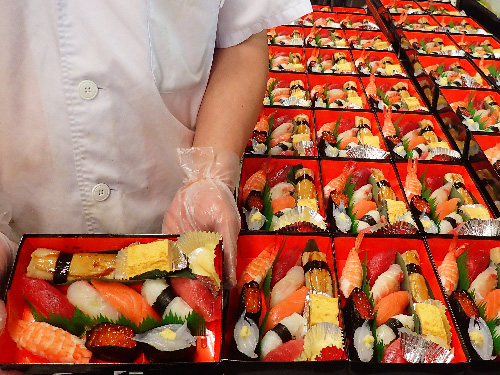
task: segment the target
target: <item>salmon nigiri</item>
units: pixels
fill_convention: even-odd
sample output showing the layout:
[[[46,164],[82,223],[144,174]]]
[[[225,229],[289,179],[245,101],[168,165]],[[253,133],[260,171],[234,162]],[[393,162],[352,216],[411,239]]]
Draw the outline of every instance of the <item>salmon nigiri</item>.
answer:
[[[142,295],[126,285],[120,283],[99,281],[94,279],[90,281],[94,287],[111,306],[135,324],[138,325],[149,316],[160,321],[160,317],[142,296]]]
[[[485,316],[486,320],[490,320],[495,318],[497,317],[500,310],[500,289],[495,289],[491,291],[485,296],[485,297],[483,301],[485,304]]]
[[[279,302],[270,310],[265,323],[263,334],[273,328],[281,321],[285,318],[295,313],[301,313],[304,307],[305,303],[305,299],[309,291],[309,289],[305,286],[304,286],[294,292],[289,296]]]
[[[360,232],[360,233],[356,239],[355,245],[349,252],[343,269],[342,274],[339,280],[340,288],[345,298],[348,298],[354,288],[360,288],[362,285],[362,267],[360,259],[358,254],[360,245],[364,235],[364,232]]]
[[[381,299],[375,306],[376,319],[376,323],[377,327],[383,324],[390,318],[396,315],[403,313],[409,302],[409,295],[408,291],[397,291],[386,296]]]
[[[451,213],[455,211],[460,200],[459,198],[452,198],[438,205],[436,209],[436,215],[438,215],[438,220],[440,221],[442,220]]]

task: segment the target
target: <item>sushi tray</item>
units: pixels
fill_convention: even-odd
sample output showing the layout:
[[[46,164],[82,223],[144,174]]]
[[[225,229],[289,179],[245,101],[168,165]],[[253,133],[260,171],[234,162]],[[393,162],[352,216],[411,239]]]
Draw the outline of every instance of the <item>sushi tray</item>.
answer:
[[[328,158],[347,157],[357,159],[387,159],[389,156],[378,126],[376,117],[373,113],[368,111],[363,112],[346,110],[344,111],[315,111],[315,120],[316,132],[318,136],[318,151],[321,158]]]
[[[333,6],[332,9],[333,12],[339,13],[339,17],[340,17],[342,13],[362,14],[367,14],[367,12],[365,8],[353,7],[339,7]]]
[[[287,73],[269,72],[266,90],[263,102],[264,106],[279,107],[298,107],[307,108],[311,107],[311,101],[309,98],[309,92],[306,75],[299,73]]]
[[[447,3],[425,2],[419,2],[419,5],[426,13],[431,14],[435,17],[440,15],[451,16],[463,16],[466,14],[452,5]]]
[[[349,76],[345,75],[339,76],[313,75],[309,75],[310,98],[315,109],[338,109],[367,110],[369,107],[359,77],[355,76]]]
[[[313,4],[312,7],[313,11],[316,12],[332,12],[331,7],[327,5],[317,5]]]
[[[500,60],[483,59],[479,60],[475,59],[473,61],[480,71],[481,71],[485,74],[490,83],[494,84],[498,91],[500,87]]]
[[[476,90],[446,89],[440,88],[440,95],[444,98],[440,106],[438,100],[438,110],[445,112],[451,110],[456,113],[456,118],[462,126],[474,133],[496,133],[500,132],[500,119],[498,113],[500,108],[497,103],[500,101],[500,95],[497,91],[491,90]],[[440,116],[446,124],[443,114],[442,116],[440,112]]]
[[[453,16],[434,16],[438,23],[443,27],[451,34],[460,34],[464,33],[474,35],[491,35],[488,31],[476,21],[469,17]]]
[[[361,31],[346,29],[345,33],[348,40],[350,44],[352,49],[366,50],[385,51],[393,51],[393,48],[391,44],[387,39],[383,32],[377,31]]]
[[[336,13],[323,12],[313,13],[305,17],[303,21],[303,25],[307,27],[330,28],[336,28],[338,29],[342,27],[339,22],[338,17]]]
[[[237,267],[237,287],[230,291],[224,338],[224,359],[223,364],[225,373],[254,373],[258,371],[300,372],[309,371],[316,373],[346,373],[347,361],[340,309],[331,238],[327,235],[312,235],[304,233],[281,235],[243,235],[238,238]]]
[[[486,59],[500,59],[500,42],[492,36],[489,35],[485,36],[469,35],[463,34],[461,35],[451,34],[451,36],[460,48],[469,55],[472,59],[481,59],[482,56]]]
[[[408,15],[419,14],[424,14],[424,11],[416,2],[407,0],[396,0],[398,1],[390,0],[381,0],[381,3],[388,9],[391,14],[400,14],[406,11]]]
[[[412,31],[403,31],[400,36],[401,38],[401,48],[406,50],[413,49],[418,53],[424,55],[438,55],[458,57],[461,56],[465,56],[465,52],[459,48],[459,47],[451,37],[444,33],[431,33]]]
[[[367,76],[371,75],[373,72],[376,76],[387,77],[407,77],[407,73],[395,53],[383,51],[374,51],[352,50],[353,58],[356,68],[360,75]]]
[[[446,31],[441,29],[441,26],[432,16],[417,14],[408,15],[407,12],[399,15],[393,15],[393,24],[397,27],[409,31],[432,32],[438,32],[441,30],[441,32]]]
[[[305,72],[305,65],[304,52],[302,47],[298,47],[268,46],[269,54],[269,70],[279,72]]]
[[[493,220],[494,216],[483,198],[482,194],[477,188],[474,181],[464,166],[459,164],[443,164],[436,162],[419,163],[415,160],[408,159],[408,163],[397,163],[397,170],[404,188],[405,194],[414,215],[419,221],[425,233],[430,234],[447,234],[464,222],[458,233],[465,233],[474,224],[480,223],[497,225],[498,220]]]
[[[318,160],[309,159],[246,157],[243,162],[238,198],[237,202],[240,209],[242,220],[242,228],[252,231],[263,231],[309,232],[326,231],[327,227],[324,218],[324,209]]]
[[[326,205],[326,217],[330,231],[334,233],[358,233],[364,230],[379,233],[402,234],[414,234],[418,231],[416,225],[408,209],[393,166],[387,159],[375,162],[347,160],[320,160],[322,175],[323,189]]]
[[[410,158],[421,160],[438,160],[444,162],[455,162],[461,159],[461,155],[452,145],[448,140],[439,123],[433,115],[429,114],[424,115],[412,113],[389,112],[387,110],[382,113],[377,113],[379,122],[382,126],[382,132],[388,148],[391,152],[394,160],[399,161],[406,160]]]
[[[342,27],[346,29],[365,30],[380,30],[380,28],[377,24],[375,20],[372,16],[363,15],[343,14],[338,15],[339,22]]]
[[[293,108],[263,108],[252,133],[252,137],[249,141],[245,152],[246,154],[261,155],[268,154],[301,157],[317,155],[316,138],[313,121],[312,110]]]
[[[349,46],[344,32],[342,29],[331,29],[312,27],[304,27],[305,47],[326,48],[342,48],[346,49],[350,47]]]
[[[362,82],[369,102],[374,110],[383,112],[384,108],[400,112],[428,112],[429,110],[421,98],[414,85],[411,80],[403,78],[382,77],[378,77],[373,74],[368,77],[361,77]]]
[[[319,48],[306,48],[307,72],[310,74],[343,74],[356,75],[357,73],[352,60],[351,54],[346,49],[336,49],[322,50]]]
[[[220,235],[207,232],[188,232],[178,237],[169,236],[87,235],[26,235],[22,238],[15,265],[9,282],[6,301],[8,315],[7,328],[0,338],[0,363],[2,368],[36,373],[40,371],[82,373],[104,373],[116,370],[158,371],[167,369],[175,373],[182,371],[215,371],[221,357],[222,331],[222,263]]]
[[[428,246],[436,265],[441,286],[444,294],[448,295],[449,305],[455,320],[455,324],[461,335],[471,361],[472,370],[476,369],[498,371],[498,365],[500,346],[498,311],[499,307],[498,300],[500,293],[499,281],[500,243],[498,239],[485,239],[479,236],[466,236],[443,239],[433,238],[427,238]]]
[[[402,371],[419,373],[436,372],[442,365],[448,364],[446,372],[457,373],[463,372],[467,359],[461,345],[425,247],[424,241],[417,236],[398,237],[368,234],[355,236],[334,236],[334,251],[339,281],[340,295],[348,349],[350,373],[389,373]]]
[[[301,26],[279,26],[268,30],[267,32],[268,45],[297,46],[304,46],[304,32]]]

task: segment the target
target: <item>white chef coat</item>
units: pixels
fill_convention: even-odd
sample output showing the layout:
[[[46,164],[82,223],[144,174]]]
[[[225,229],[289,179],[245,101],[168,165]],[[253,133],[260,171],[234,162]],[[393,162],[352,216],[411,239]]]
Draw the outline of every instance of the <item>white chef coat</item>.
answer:
[[[18,236],[25,233],[159,233],[166,208],[181,184],[183,175],[177,162],[176,148],[191,146],[196,118],[208,79],[215,46],[223,48],[240,43],[256,32],[288,22],[311,11],[309,0],[7,0],[1,0],[0,5],[0,81],[2,85],[0,97],[0,208],[10,205],[12,214],[0,213],[0,218],[13,216],[9,226]]]

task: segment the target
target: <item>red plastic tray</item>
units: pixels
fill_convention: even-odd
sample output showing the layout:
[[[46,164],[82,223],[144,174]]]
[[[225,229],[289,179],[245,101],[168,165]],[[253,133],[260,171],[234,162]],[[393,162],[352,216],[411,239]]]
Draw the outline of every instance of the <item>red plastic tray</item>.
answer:
[[[358,95],[361,97],[363,104],[363,109],[369,109],[366,97],[363,91],[360,79],[356,76],[346,75],[339,76],[315,75],[308,75],[310,91],[317,85],[322,85],[332,83],[343,85],[345,82],[352,81],[356,82]],[[333,109],[337,109],[342,110],[342,108],[330,108]],[[314,106],[314,103],[311,104]],[[313,98],[310,99],[313,100]]]
[[[412,1],[404,0],[381,0],[382,4],[387,8],[388,8],[391,14],[397,14],[402,13],[403,9],[407,9],[409,11],[408,14],[423,14],[424,12],[420,6],[416,2]]]
[[[308,86],[307,75],[304,73],[285,73],[273,72],[269,72],[268,77],[268,79],[277,79],[278,81],[282,81],[286,82],[288,86],[292,81],[297,80],[301,80],[303,84],[303,86],[306,91],[307,94],[309,90]],[[288,107],[275,104],[270,104],[270,106],[273,106]],[[294,105],[292,106],[288,106],[291,107],[301,107],[299,106]]]
[[[367,50],[374,50],[374,47],[364,47],[358,43],[358,38],[362,40],[370,40],[376,37],[378,37],[383,41],[389,42],[385,36],[382,32],[378,31],[373,31],[369,30],[365,31],[351,30],[345,30],[345,34],[350,44],[352,49],[358,49],[362,50],[364,48]],[[383,51],[393,51],[391,43],[389,43],[387,49],[383,49]]]
[[[276,35],[281,35],[290,37],[290,35],[294,32],[299,32],[302,37],[302,43],[297,45],[300,46],[304,45],[304,32],[302,26],[279,26],[272,29],[268,29],[267,31],[268,39],[268,44],[273,45],[292,45],[289,37],[280,42],[276,40],[273,44],[270,40],[270,35],[271,31],[275,31]]]
[[[392,17],[395,25],[404,29],[407,30],[423,32],[433,32],[435,28],[437,28],[441,26],[433,17],[429,15],[416,14],[406,15],[406,20],[401,25],[401,19],[403,16],[397,15],[393,15]],[[429,24],[425,27],[429,27],[429,29],[425,29],[418,21],[423,18],[426,18]],[[423,28],[413,28],[409,25],[417,25]]]
[[[377,25],[377,29],[372,29],[374,30],[378,30],[379,28],[375,20],[372,16],[365,15],[347,14],[339,14],[338,17],[339,22],[343,25],[344,28],[349,29],[353,29],[362,30],[365,28],[354,27],[352,24],[365,21],[368,21],[376,25]]]
[[[268,47],[269,57],[269,67],[270,71],[281,72],[291,72],[302,73],[306,71],[306,65],[304,51],[303,47],[280,46],[273,45]],[[281,54],[283,53],[288,54],[292,53],[300,55],[300,61],[303,66],[303,70],[279,70],[275,68],[273,70],[271,67],[272,60],[272,56],[277,54]]]
[[[470,25],[477,29],[480,29],[489,34],[486,29],[473,19],[469,17],[457,16],[448,16],[434,15],[434,17],[439,24],[447,29],[449,33],[456,34],[461,34],[464,32],[467,34],[476,34],[478,31],[460,31],[455,28],[455,26],[459,26],[462,21],[466,21]]]
[[[326,50],[314,48],[305,48],[305,57],[306,63],[315,51],[319,49],[319,55],[323,56],[329,56],[329,59],[333,59],[334,54],[339,52],[343,52],[346,56],[346,60],[351,64],[353,70],[351,74],[357,74],[351,55],[346,49],[340,48],[330,48]],[[312,72],[308,69],[308,74],[348,74],[350,73],[320,73]]]
[[[366,235],[361,242],[359,256],[362,262],[366,254],[368,262],[376,253],[391,248],[395,248],[398,252],[403,253],[408,250],[417,250],[421,264],[421,273],[425,278],[436,300],[440,301],[446,306],[445,300],[442,294],[430,260],[427,254],[424,243],[421,238],[409,238],[378,236],[374,236]],[[338,236],[334,238],[334,249],[338,275],[341,276],[345,265],[348,253],[355,245],[356,237],[340,237]],[[455,328],[453,327],[451,316],[447,310],[446,315],[450,323],[452,336],[451,345],[454,351],[454,357],[451,363],[458,363],[467,361]],[[424,365],[421,369],[422,374],[426,372],[425,366],[429,366],[429,370],[433,365]],[[385,364],[387,372],[394,364]],[[344,299],[341,295],[342,305],[345,303]],[[411,371],[408,367],[406,371]]]
[[[306,47],[318,48],[307,41],[309,37],[314,38],[317,34],[321,38],[329,38],[331,32],[337,33],[341,38],[345,40],[345,46],[335,46],[331,47],[327,46],[318,47],[321,48],[341,48],[345,49],[350,48],[343,29],[334,29],[318,28],[304,27],[304,39],[305,43],[304,43]]]
[[[420,7],[436,16],[437,15],[447,15],[451,16],[454,15],[458,16],[462,15],[461,13],[457,8],[452,5],[448,3],[436,2],[419,2]]]
[[[460,48],[465,49],[462,47],[462,43],[465,43],[466,46],[470,48],[472,46],[478,46],[486,40],[489,40],[491,44],[493,49],[500,49],[500,42],[492,36],[488,35],[486,36],[470,35],[462,34],[460,35],[452,34],[451,37],[456,43]],[[470,57],[474,59],[480,60],[481,56],[473,52],[467,52]],[[494,59],[499,60],[493,56],[491,56],[486,58],[489,59]]]
[[[366,14],[367,13],[365,9],[364,8],[348,7],[335,7],[336,6],[332,7],[332,12],[343,13],[364,14]]]
[[[364,50],[353,49],[351,52],[353,56],[354,63],[358,59],[364,57],[364,59],[369,58],[375,58],[379,61],[385,57],[391,57],[394,63],[400,65],[404,74],[407,74],[405,69],[403,65],[400,61],[398,57],[394,52],[384,51],[377,51],[373,50],[367,51],[368,50],[362,51]],[[357,68],[358,73],[361,75],[368,75],[363,73]],[[386,76],[389,77],[391,76]]]
[[[447,34],[441,33],[415,32],[409,31],[404,31],[403,36],[408,40],[410,44],[411,49],[415,48],[411,45],[412,41],[416,41],[418,43],[423,40],[423,41],[428,42],[432,41],[435,38],[441,38],[445,46],[455,46],[458,54],[462,53],[459,47]],[[419,50],[418,51],[419,54],[428,54],[424,52],[426,51]],[[446,54],[442,52],[448,52],[446,51],[438,51],[437,55],[438,54]],[[404,40],[402,37],[402,44]]]

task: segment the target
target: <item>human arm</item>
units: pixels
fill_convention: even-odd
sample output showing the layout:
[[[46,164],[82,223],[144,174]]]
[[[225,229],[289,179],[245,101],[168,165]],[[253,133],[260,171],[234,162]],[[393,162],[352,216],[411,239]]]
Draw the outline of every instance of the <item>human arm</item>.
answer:
[[[163,233],[179,233],[189,230],[209,230],[219,232],[223,237],[226,286],[230,288],[236,284],[235,270],[236,262],[236,244],[241,222],[233,195],[233,191],[238,180],[239,172],[239,161],[257,118],[262,104],[267,77],[268,56],[266,35],[263,30],[236,46],[216,50],[208,85],[197,117],[193,148],[180,151],[180,162],[187,175],[184,187],[178,191],[165,215],[163,227]]]

